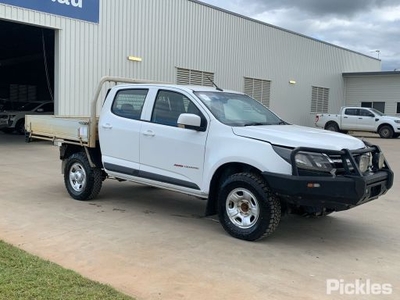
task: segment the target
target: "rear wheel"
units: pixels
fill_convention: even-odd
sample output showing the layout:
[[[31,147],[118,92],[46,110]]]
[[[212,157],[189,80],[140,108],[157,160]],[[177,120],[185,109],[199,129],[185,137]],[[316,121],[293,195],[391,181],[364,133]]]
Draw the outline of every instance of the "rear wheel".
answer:
[[[84,153],[80,152],[81,153],[76,153],[70,156],[67,160],[64,171],[64,182],[67,190],[71,197],[77,200],[88,200],[92,199],[97,196],[101,189],[102,185],[102,172],[100,168],[92,168],[89,163],[88,159]]]
[[[392,138],[394,134],[393,129],[392,127],[388,125],[385,125],[381,127],[378,132],[381,138],[385,138],[387,139]]]
[[[339,132],[339,128],[337,124],[335,122],[332,122],[328,123],[325,127],[325,129],[330,131]]]
[[[279,199],[271,195],[264,180],[260,177],[254,174],[246,173],[239,173],[231,176],[224,182],[220,190],[218,199],[219,209],[218,208],[219,219],[224,229],[233,237],[244,240],[253,241],[269,235],[273,233],[277,227],[279,223],[281,215],[281,208]]]

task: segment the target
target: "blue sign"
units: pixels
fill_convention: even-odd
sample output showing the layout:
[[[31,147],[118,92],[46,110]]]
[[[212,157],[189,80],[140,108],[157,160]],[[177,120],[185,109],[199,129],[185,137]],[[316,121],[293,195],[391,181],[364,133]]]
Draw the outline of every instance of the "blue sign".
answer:
[[[83,20],[96,23],[99,23],[99,0],[0,0],[0,3],[31,9],[39,11],[67,17],[77,19]]]

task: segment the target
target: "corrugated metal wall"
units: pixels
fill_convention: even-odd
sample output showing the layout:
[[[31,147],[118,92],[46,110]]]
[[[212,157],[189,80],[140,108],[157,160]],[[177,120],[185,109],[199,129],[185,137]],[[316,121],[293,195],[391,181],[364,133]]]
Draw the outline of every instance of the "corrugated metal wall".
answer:
[[[397,107],[397,103],[400,102],[400,75],[387,75],[385,76],[365,76],[355,77],[353,76],[345,78],[346,86],[346,105],[351,106],[361,106],[361,102],[385,102],[385,114],[390,115],[396,115]]]
[[[120,76],[171,82],[176,82],[176,67],[198,70],[215,73],[215,81],[220,87],[244,91],[244,77],[271,80],[270,107],[288,121],[311,126],[315,116],[310,114],[312,85],[331,89],[329,110],[336,111],[344,104],[344,86],[341,74],[347,72],[380,71],[380,64],[378,60],[254,21],[188,0],[100,0],[100,24],[94,24],[0,4],[0,18],[49,27],[56,29],[56,71],[55,96],[59,114],[77,115],[89,113],[89,103],[98,81],[104,75]],[[143,58],[142,62],[132,62],[127,60],[128,54]],[[289,80],[295,80],[297,84],[289,84]]]

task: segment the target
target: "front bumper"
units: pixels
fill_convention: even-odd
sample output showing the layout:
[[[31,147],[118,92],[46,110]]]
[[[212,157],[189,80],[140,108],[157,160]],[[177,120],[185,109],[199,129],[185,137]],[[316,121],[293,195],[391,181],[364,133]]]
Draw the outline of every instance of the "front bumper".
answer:
[[[11,124],[12,126],[12,122],[9,120],[8,116],[7,118],[0,116],[0,128],[6,128],[10,127]]]
[[[394,174],[386,161],[385,167],[379,170],[371,171],[366,174],[361,174],[358,170],[340,175],[336,176],[300,176],[296,168],[293,168],[293,174],[289,175],[266,172],[262,173],[268,184],[272,192],[283,200],[297,206],[306,206],[318,208],[325,208],[336,211],[345,210],[371,201],[386,193],[393,186]],[[342,150],[336,154],[340,154],[344,160],[350,160],[356,165],[351,151],[347,150]],[[373,146],[372,151],[380,151],[379,147]],[[293,150],[297,152],[303,150],[300,148]],[[296,164],[292,155],[292,164]]]

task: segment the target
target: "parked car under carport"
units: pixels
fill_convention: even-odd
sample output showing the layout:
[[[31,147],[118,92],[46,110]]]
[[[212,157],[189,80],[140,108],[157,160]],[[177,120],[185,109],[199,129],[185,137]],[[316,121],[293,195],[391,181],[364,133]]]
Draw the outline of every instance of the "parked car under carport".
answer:
[[[20,134],[24,134],[25,128],[25,115],[30,114],[54,114],[54,102],[51,101],[41,102],[31,102],[21,105],[14,110],[10,110],[4,111],[0,113],[0,130],[6,133],[11,133],[15,131]]]

